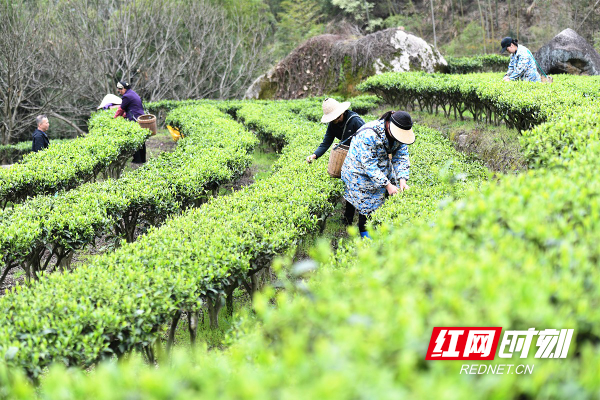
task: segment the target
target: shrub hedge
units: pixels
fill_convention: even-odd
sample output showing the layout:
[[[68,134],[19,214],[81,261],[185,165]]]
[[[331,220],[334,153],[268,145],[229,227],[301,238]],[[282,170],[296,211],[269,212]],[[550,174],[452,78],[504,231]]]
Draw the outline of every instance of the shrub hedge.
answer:
[[[44,398],[126,398],[132,394],[144,398],[366,398],[506,398],[591,399],[600,396],[600,311],[600,274],[598,270],[600,227],[600,183],[595,177],[600,166],[600,142],[591,139],[574,157],[562,159],[564,169],[544,168],[463,189],[466,197],[441,202],[435,217],[404,220],[402,225],[383,224],[372,242],[343,246],[334,253],[322,245],[312,254],[320,267],[301,286],[281,275],[286,291],[269,289],[256,295],[253,308],[260,323],[251,327],[224,352],[199,351],[195,358],[180,354],[172,360],[172,367],[148,368],[138,359],[125,364],[104,364],[91,376],[79,370],[65,371],[61,365],[52,370],[39,390]],[[505,329],[554,328],[576,329],[567,359],[534,359],[532,350],[527,359],[497,360],[485,364],[535,364],[533,375],[460,375],[461,361],[424,361],[433,326],[500,326]],[[6,373],[1,374],[7,393],[20,399],[35,393],[21,377]],[[418,215],[422,204],[398,196],[398,207],[408,215]],[[438,176],[451,176],[460,181],[455,172],[441,172]]]
[[[334,254],[321,246],[313,255],[321,267],[302,285],[289,284],[283,292],[269,289],[255,297],[254,308],[260,323],[240,338],[225,352],[201,352],[193,362],[187,357],[176,357],[171,368],[144,368],[138,360],[129,365],[107,364],[91,377],[80,371],[65,372],[60,367],[52,372],[40,390],[45,398],[125,398],[133,394],[147,398],[401,398],[490,398],[597,398],[600,394],[600,351],[599,274],[598,270],[600,227],[600,183],[595,178],[600,162],[600,141],[586,140],[571,157],[560,156],[561,169],[541,168],[516,176],[507,176],[466,191],[465,199],[441,202],[434,220],[420,218],[396,227],[384,223],[374,241],[341,248]],[[534,375],[460,375],[461,361],[424,361],[433,326],[465,326],[501,326],[505,329],[552,328],[575,328],[568,359],[544,360],[530,358],[511,362],[535,364]],[[5,392],[22,399],[34,392],[21,378],[4,372]],[[568,125],[563,134],[594,138],[598,133],[597,124],[584,133]],[[147,286],[134,308],[146,316],[146,299],[156,287]],[[271,122],[291,132],[289,116],[279,110]],[[148,273],[160,270],[152,257],[142,257],[148,267],[142,283],[155,281]],[[418,215],[419,202],[397,204],[409,215]],[[21,353],[17,348],[4,352],[10,366]],[[441,172],[440,176],[460,182],[460,175]],[[266,106],[264,115],[250,117],[259,123],[270,113]],[[573,113],[594,113],[584,105]],[[281,158],[278,171],[285,171],[289,165]],[[188,235],[195,235],[198,226],[188,225]],[[164,247],[151,254],[170,254]],[[298,154],[299,160],[314,143]],[[284,149],[284,154],[292,155],[291,146]],[[500,358],[489,364],[508,363]],[[280,202],[294,201],[292,194]],[[298,173],[289,179],[303,180]],[[191,263],[189,255],[180,261]],[[139,324],[148,330],[153,324]],[[119,319],[121,314],[106,314]],[[0,298],[0,310],[6,305]],[[205,207],[193,211],[201,214]]]
[[[463,74],[472,73],[495,72],[506,72],[510,61],[509,57],[495,54],[489,54],[487,55],[483,55],[471,57],[447,57],[446,59],[447,63],[446,72],[450,74]]]
[[[31,152],[32,144],[31,142],[22,142],[12,145],[0,145],[0,164],[12,164],[20,160],[24,154]]]
[[[417,106],[432,112],[441,107],[448,117],[453,111],[455,116],[461,116],[468,111],[478,120],[485,120],[489,122],[504,120],[509,127],[519,129],[523,135],[521,142],[525,157],[531,167],[549,166],[560,164],[563,157],[569,158],[594,137],[600,118],[600,78],[558,76],[552,85],[526,82],[502,82],[499,74],[478,74],[459,76],[417,73],[405,73],[403,74],[384,74],[367,79],[359,89],[373,92],[382,97],[387,103],[401,106],[408,110]]]
[[[159,326],[168,321],[180,310],[196,310],[203,298],[215,310],[221,305],[216,299],[268,264],[272,257],[293,246],[306,232],[317,230],[325,214],[333,208],[331,201],[339,195],[341,188],[339,183],[332,185],[323,168],[310,168],[298,154],[303,154],[321,138],[320,126],[303,121],[274,103],[270,108],[250,105],[239,110],[240,117],[265,135],[275,131],[280,139],[284,136],[291,145],[285,148],[272,177],[254,186],[214,200],[201,207],[169,220],[159,229],[151,229],[149,234],[111,253],[98,258],[68,274],[54,274],[29,287],[17,286],[0,299],[0,308],[5,316],[0,325],[0,353],[5,355],[10,365],[23,367],[34,378],[52,361],[60,361],[70,365],[89,365],[103,358],[121,354],[151,344],[157,339]]]
[[[138,361],[125,365],[107,364],[91,377],[80,371],[66,372],[60,366],[49,375],[41,390],[46,398],[60,398],[67,392],[74,398],[122,398],[134,392],[145,398],[313,398],[447,398],[451,396],[476,399],[505,398],[591,399],[599,396],[600,323],[597,260],[600,255],[597,244],[600,233],[600,185],[596,177],[600,146],[594,142],[577,163],[572,162],[562,175],[547,171],[535,171],[487,184],[461,201],[446,204],[433,221],[416,221],[398,228],[385,227],[370,246],[357,246],[354,252],[339,251],[333,258],[325,249],[314,254],[321,267],[306,283],[304,291],[268,291],[256,297],[254,308],[260,323],[225,352],[200,352],[195,360],[181,356],[174,358],[173,367],[148,368]],[[533,349],[527,359],[497,360],[485,364],[535,364],[533,375],[460,375],[461,361],[424,361],[433,326],[500,326],[505,329],[552,328],[575,328],[575,332],[567,360],[533,359]]]
[[[489,172],[481,163],[454,149],[452,145],[440,132],[426,127],[415,125],[413,128],[418,141],[413,145],[409,146],[411,172],[408,184],[411,188],[405,192],[387,199],[383,206],[376,210],[371,216],[372,223],[376,226],[392,223],[399,225],[420,218],[433,218],[433,214],[437,211],[440,205],[466,197],[468,192],[482,184],[488,178]]]
[[[89,132],[87,136],[67,141],[59,145],[52,145],[46,150],[25,155],[21,163],[15,164],[10,168],[0,169],[0,208],[5,208],[8,203],[20,202],[30,197],[45,194],[54,194],[60,191],[74,188],[83,183],[93,180],[102,172],[113,176],[118,175],[129,157],[142,145],[150,134],[149,130],[143,129],[136,123],[115,119],[107,112],[101,112],[93,115],[89,122]]]
[[[230,118],[211,106],[181,107],[169,115],[170,123],[179,127],[186,135],[173,153],[165,153],[119,179],[85,184],[75,189],[52,196],[39,196],[0,212],[0,253],[2,257],[2,282],[9,272],[16,268],[22,268],[29,278],[37,278],[39,272],[57,269],[59,265],[66,269],[73,252],[92,242],[97,238],[108,233],[132,243],[137,233],[161,222],[169,215],[204,202],[220,184],[231,181],[242,174],[252,161],[249,153],[257,141],[254,135]]]
[[[103,358],[148,346],[158,338],[158,327],[184,310],[194,312],[203,300],[208,304],[210,318],[214,319],[221,305],[219,298],[231,294],[234,288],[240,285],[252,287],[257,283],[251,279],[259,269],[267,267],[275,256],[296,245],[306,233],[318,230],[333,207],[332,202],[341,195],[342,181],[330,179],[325,173],[325,161],[307,166],[303,155],[321,141],[323,125],[307,122],[288,111],[288,104],[274,103],[267,106],[252,104],[223,106],[237,108],[237,114],[246,124],[277,143],[289,143],[282,150],[283,155],[273,167],[275,172],[270,178],[228,196],[215,199],[201,207],[169,220],[160,228],[112,253],[94,259],[86,266],[80,267],[71,274],[50,276],[31,287],[17,287],[0,300],[0,309],[7,311],[6,324],[0,326],[0,349],[9,356],[9,365],[19,365],[35,378],[51,360],[59,360],[68,365],[89,365]],[[51,305],[43,301],[44,293],[55,293],[55,300]],[[41,318],[29,318],[41,308],[45,309]],[[181,107],[173,112],[188,115]]]
[[[21,142],[16,144],[10,145],[0,145],[0,164],[12,164],[16,163],[20,161],[24,155],[30,153],[32,149],[32,145],[31,140],[27,142]],[[51,141],[52,145],[58,145],[72,139],[54,139]]]

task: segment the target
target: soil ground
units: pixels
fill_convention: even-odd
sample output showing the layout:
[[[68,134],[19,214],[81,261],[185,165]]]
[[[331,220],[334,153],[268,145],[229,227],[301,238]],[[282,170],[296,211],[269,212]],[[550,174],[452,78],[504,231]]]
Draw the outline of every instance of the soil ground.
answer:
[[[149,137],[146,141],[147,160],[158,157],[161,153],[166,152],[172,152],[176,148],[177,144],[171,137],[169,133],[166,129],[159,129],[156,135]],[[123,173],[137,169],[144,164],[134,164],[130,160],[124,168]]]
[[[471,155],[481,160],[491,171],[506,173],[517,173],[527,169],[526,163],[521,154],[521,147],[519,142],[520,134],[515,130],[509,129],[504,125],[497,126],[476,122],[467,117],[464,121],[452,118],[447,118],[442,115],[436,115],[418,111],[410,111],[414,123],[430,127],[439,131],[452,142],[457,150]]]

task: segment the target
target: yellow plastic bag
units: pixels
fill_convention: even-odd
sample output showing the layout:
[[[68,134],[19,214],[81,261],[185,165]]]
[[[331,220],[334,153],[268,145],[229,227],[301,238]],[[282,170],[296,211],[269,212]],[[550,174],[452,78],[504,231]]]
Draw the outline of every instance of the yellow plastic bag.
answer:
[[[174,127],[167,125],[167,128],[171,135],[173,140],[176,142],[180,139],[183,138],[183,135],[182,135],[177,127]]]

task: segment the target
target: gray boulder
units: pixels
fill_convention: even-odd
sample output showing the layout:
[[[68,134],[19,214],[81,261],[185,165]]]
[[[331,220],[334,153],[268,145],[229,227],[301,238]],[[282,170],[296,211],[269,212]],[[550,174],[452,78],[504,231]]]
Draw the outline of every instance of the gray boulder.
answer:
[[[551,74],[564,73],[576,75],[600,75],[600,56],[596,50],[583,38],[571,29],[565,29],[557,35],[547,44],[540,48],[536,55],[538,62],[547,74]]]
[[[289,99],[328,94],[337,94],[348,96],[358,94],[355,89],[356,85],[370,76],[387,72],[424,71],[432,73],[443,70],[448,64],[441,54],[424,40],[399,28],[392,28],[358,37],[335,35],[322,35],[311,38],[294,50],[269,71],[256,79],[246,92],[245,99]]]

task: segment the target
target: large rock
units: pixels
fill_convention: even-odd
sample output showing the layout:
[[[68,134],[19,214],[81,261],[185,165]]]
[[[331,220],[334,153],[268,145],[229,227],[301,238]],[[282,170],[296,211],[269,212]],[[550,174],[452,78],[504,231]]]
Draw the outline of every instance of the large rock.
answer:
[[[549,43],[545,45],[536,53],[536,57],[540,65],[547,74],[565,73],[577,75],[600,75],[600,56],[596,50],[583,38],[571,29],[565,29],[552,39]]]
[[[356,95],[355,86],[367,77],[385,72],[425,71],[430,73],[442,70],[447,66],[446,61],[441,54],[421,38],[405,32],[402,28],[392,28],[357,38],[337,35],[321,35],[310,39],[294,50],[269,71],[256,79],[246,92],[245,99],[289,99],[335,93],[346,95]]]

